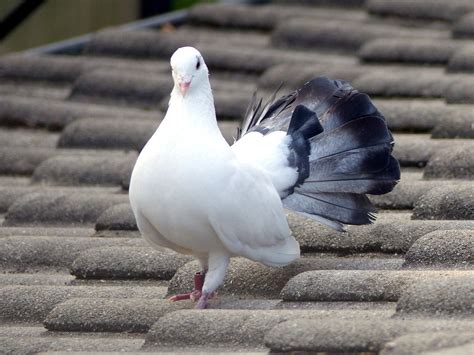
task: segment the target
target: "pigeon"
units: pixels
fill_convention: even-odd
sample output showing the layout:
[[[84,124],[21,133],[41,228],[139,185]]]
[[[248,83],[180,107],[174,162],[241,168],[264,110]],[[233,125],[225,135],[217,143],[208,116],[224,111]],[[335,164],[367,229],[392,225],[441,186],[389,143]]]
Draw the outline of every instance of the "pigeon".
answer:
[[[391,154],[394,142],[385,120],[366,94],[360,93],[345,81],[319,77],[308,82],[296,91],[277,99],[275,93],[266,104],[253,96],[234,143],[230,147],[218,128],[208,69],[201,53],[193,47],[182,47],[175,51],[170,60],[174,84],[166,115],[156,131],[141,151],[132,173],[129,191],[131,206],[141,235],[154,247],[171,249],[177,252],[194,256],[199,262],[201,271],[194,275],[195,287],[191,292],[171,297],[172,301],[190,299],[196,302],[196,308],[205,309],[223,281],[231,258],[239,256],[270,266],[282,267],[299,258],[300,248],[289,227],[286,216],[286,208],[342,232],[345,225],[362,225],[374,222],[376,211],[366,194],[383,194],[391,191],[400,178],[399,164]]]

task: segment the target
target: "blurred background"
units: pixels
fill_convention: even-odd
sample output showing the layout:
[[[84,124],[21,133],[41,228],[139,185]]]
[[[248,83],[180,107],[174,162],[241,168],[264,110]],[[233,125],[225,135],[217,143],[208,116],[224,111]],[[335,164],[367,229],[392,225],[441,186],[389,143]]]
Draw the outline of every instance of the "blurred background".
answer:
[[[0,16],[1,22],[0,55],[42,45],[95,31],[102,28],[121,24],[187,7],[199,2],[213,2],[217,0],[26,0],[0,0]]]

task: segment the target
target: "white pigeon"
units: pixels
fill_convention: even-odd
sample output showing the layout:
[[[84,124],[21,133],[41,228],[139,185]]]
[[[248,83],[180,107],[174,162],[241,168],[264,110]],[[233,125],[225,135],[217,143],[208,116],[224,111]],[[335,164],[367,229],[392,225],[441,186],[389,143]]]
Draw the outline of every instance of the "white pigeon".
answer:
[[[371,158],[386,158],[382,167],[364,172],[363,186],[353,182],[361,179],[342,179],[342,190],[333,191],[335,187],[324,188],[326,174],[313,174],[313,164],[319,172],[332,166],[325,166],[323,160],[335,155],[331,146],[315,149],[313,139],[324,135],[325,126],[315,113],[323,105],[326,113],[331,107],[326,99],[306,95],[305,87],[263,107],[254,99],[236,143],[229,147],[218,128],[207,66],[199,51],[191,47],[184,47],[177,50],[170,59],[174,86],[165,118],[141,152],[132,173],[129,192],[130,201],[141,234],[152,246],[169,248],[177,252],[195,256],[199,260],[202,271],[195,276],[195,289],[187,294],[174,296],[171,300],[192,299],[198,302],[195,308],[207,308],[208,300],[222,283],[231,257],[240,256],[271,266],[284,266],[300,257],[299,244],[292,235],[285,216],[284,206],[339,229],[345,224],[366,224],[373,220],[373,210],[364,193],[385,193],[392,189],[399,177],[398,163],[391,156],[392,138],[382,117],[380,145],[384,147],[383,154],[371,151]],[[330,81],[337,90],[360,94],[344,82]],[[309,88],[321,87],[324,92],[329,90],[322,81]],[[343,212],[330,210],[340,206]],[[324,187],[319,191],[314,181]],[[343,209],[351,210],[349,216]]]

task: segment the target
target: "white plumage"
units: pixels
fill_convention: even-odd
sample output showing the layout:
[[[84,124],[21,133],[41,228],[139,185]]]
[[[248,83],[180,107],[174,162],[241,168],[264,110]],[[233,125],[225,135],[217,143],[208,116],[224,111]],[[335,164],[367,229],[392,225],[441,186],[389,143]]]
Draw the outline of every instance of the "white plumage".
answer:
[[[298,176],[296,169],[288,166],[288,137],[285,132],[277,132],[264,136],[257,132],[249,133],[231,147],[226,143],[217,126],[212,93],[208,77],[208,70],[200,53],[195,48],[185,47],[176,51],[171,60],[175,85],[172,92],[168,110],[162,123],[142,151],[133,170],[129,194],[132,207],[141,233],[152,245],[169,248],[181,253],[192,254],[200,261],[203,271],[207,271],[198,308],[206,307],[208,297],[223,281],[230,257],[241,256],[273,266],[284,266],[300,256],[299,244],[292,236],[287,223],[281,200],[286,190],[294,185]]]

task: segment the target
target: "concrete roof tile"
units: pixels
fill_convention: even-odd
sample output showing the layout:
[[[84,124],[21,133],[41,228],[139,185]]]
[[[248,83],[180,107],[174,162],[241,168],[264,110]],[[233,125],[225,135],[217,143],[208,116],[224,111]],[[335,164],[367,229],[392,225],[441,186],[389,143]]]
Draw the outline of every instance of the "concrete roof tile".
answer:
[[[351,81],[363,73],[366,69],[356,64],[354,59],[352,64],[349,60],[345,63],[329,63],[325,62],[319,63],[313,63],[303,67],[290,64],[283,64],[275,65],[266,70],[259,78],[259,88],[270,90],[275,90],[283,82],[283,86],[282,90],[294,90],[301,86],[306,82],[319,75],[325,75],[329,77],[333,77],[347,81]]]
[[[321,53],[313,54],[301,51],[288,51],[272,48],[257,48],[238,46],[228,46],[228,41],[225,46],[209,42],[195,43],[186,36],[181,36],[176,33],[162,33],[155,31],[136,31],[132,32],[108,31],[96,35],[88,45],[88,50],[95,53],[111,55],[130,56],[141,58],[148,58],[152,57],[168,59],[176,48],[186,45],[195,45],[206,58],[206,63],[212,72],[220,70],[259,74],[272,65],[287,62],[308,63],[315,61],[334,59],[333,55]]]
[[[291,277],[311,267],[311,263],[301,259],[283,268],[279,269],[264,266],[246,259],[236,258],[231,261],[224,284],[219,291],[226,294],[249,295],[259,297],[277,298],[281,289]],[[200,270],[197,262],[191,262],[178,269],[176,273],[170,281],[168,289],[168,295],[171,296],[175,294],[187,292],[193,288],[193,275]]]
[[[172,35],[174,35],[192,40],[198,47],[201,44],[225,43],[232,46],[240,46],[257,48],[267,47],[269,44],[269,36],[265,33],[255,28],[251,29],[239,28],[234,29],[230,27],[226,28],[222,31],[215,27],[198,26],[194,26],[190,18],[188,23],[176,28]],[[218,12],[214,10],[209,13],[215,13]],[[213,4],[213,5],[218,7],[219,4]],[[231,5],[223,5],[227,7]],[[189,12],[193,12],[191,8]]]
[[[37,183],[57,185],[121,185],[123,178],[129,175],[133,169],[137,156],[136,152],[129,152],[119,155],[111,156],[107,154],[93,156],[79,155],[63,155],[50,158],[44,161],[36,167],[32,177],[32,182]]]
[[[12,55],[0,59],[0,77],[4,78],[20,80],[23,79],[43,81],[66,82],[71,82],[79,75],[82,70],[82,68],[75,57],[67,58],[52,56],[44,56],[28,57],[20,55]]]
[[[288,48],[300,48],[335,49],[342,51],[351,52],[358,49],[367,41],[376,37],[378,31],[373,32],[365,28],[359,23],[345,23],[342,27],[342,22],[334,21],[321,22],[307,21],[302,21],[295,19],[284,22],[275,29],[272,34],[272,44],[279,47]],[[387,30],[384,35],[389,35]]]
[[[81,298],[71,299],[61,303],[54,308],[48,315],[44,321],[44,325],[48,330],[63,331],[104,332],[147,332],[150,328],[159,318],[168,313],[174,311],[193,307],[193,304],[188,302],[171,302],[167,300],[160,299],[160,292],[154,296],[150,293],[142,298],[129,298],[124,299],[104,298]]]
[[[450,347],[441,349],[442,350],[436,350],[425,352],[426,355],[463,355],[470,352],[474,346],[474,342],[470,342],[464,345]]]
[[[431,139],[428,135],[414,134],[396,134],[394,140],[395,138],[394,156],[396,156],[402,166],[410,166],[423,167],[432,159],[446,151],[449,151],[454,146],[464,149],[468,151],[474,149],[474,141],[467,139],[451,140],[453,139]],[[449,177],[447,174],[445,177]],[[439,177],[444,177],[440,175]]]
[[[12,147],[0,146],[0,171],[2,174],[17,175],[29,175],[33,173],[36,168],[44,162],[47,166],[46,160],[57,158],[59,162],[69,159],[76,159],[79,161],[82,159],[87,159],[87,156],[91,156],[91,159],[98,159],[102,156],[108,156],[117,159],[121,156],[125,155],[118,152],[86,150],[58,149],[37,147],[33,146],[29,147]],[[135,153],[129,153],[131,158]]]
[[[8,186],[17,187],[23,186],[24,187],[30,184],[30,178],[28,177],[23,177],[7,175],[3,175],[1,176],[0,177],[0,186],[5,187],[10,187]]]
[[[474,117],[470,113],[474,108],[470,105],[466,105],[466,112],[458,111],[458,113],[453,115],[449,120],[444,120],[436,125],[432,131],[432,138],[465,138],[474,139]]]
[[[58,354],[69,352],[93,352],[97,354],[104,352],[126,352],[129,354],[140,349],[144,342],[144,339],[125,338],[115,338],[108,336],[103,337],[91,336],[67,337],[61,336],[47,337],[49,336],[39,337],[18,336],[14,337],[0,337],[0,352],[5,353],[25,354],[43,352]]]
[[[50,148],[52,149],[56,147],[59,136],[59,134],[51,132],[41,130],[37,130],[21,128],[7,128],[3,127],[0,130],[0,145],[8,147],[25,147],[46,148]]]
[[[474,75],[463,75],[463,77],[453,82],[447,86],[445,96],[447,103],[470,104],[474,104]]]
[[[159,319],[147,334],[146,341],[144,348],[181,346],[222,347],[231,348],[236,346],[253,347],[263,347],[263,340],[264,334],[280,321],[285,320],[292,311],[286,311],[222,310],[214,310],[210,309],[205,312],[200,312],[195,310],[172,312]]]
[[[453,276],[449,278],[445,278],[422,280],[413,284],[403,292],[397,304],[397,315],[401,316],[412,315],[438,317],[454,316],[463,317],[471,317],[474,313],[473,301],[474,289],[474,278],[473,274],[465,275],[461,273],[459,276]]]
[[[91,40],[86,46],[85,53],[94,55],[119,56],[127,58],[131,57],[148,59],[155,58],[163,59],[168,61],[170,56],[177,48],[188,45],[193,45],[199,48],[203,48],[209,45],[224,44],[237,46],[245,43],[239,33],[223,31],[222,32],[216,31],[212,34],[207,31],[196,28],[193,32],[189,27],[172,31],[145,30],[129,31],[110,29],[96,33]],[[257,33],[249,33],[247,46],[260,47],[265,41],[265,37]],[[208,60],[205,62],[209,65]]]
[[[408,40],[405,38],[386,38],[382,39],[376,39],[368,42],[363,45],[358,54],[361,59],[367,62],[387,62],[410,63],[435,64],[443,64],[447,63],[453,53],[461,45],[451,40],[446,40],[423,38],[416,38]]]
[[[286,318],[284,314],[290,312],[260,311],[237,311],[209,310],[205,312],[183,311],[170,313],[161,318],[151,329],[146,338],[146,342],[144,348],[170,346],[208,346],[212,347],[221,346],[230,347],[234,346],[257,347],[263,347],[263,337],[266,331],[270,330],[278,321]],[[179,331],[176,327],[170,325],[174,323],[182,327],[183,332]]]
[[[280,301],[274,308],[275,309],[305,310],[315,310],[338,311],[342,310],[351,311],[375,311],[377,310],[382,311],[393,312],[396,307],[396,302],[299,302],[290,302]]]
[[[288,215],[288,220],[294,236],[299,242],[303,253],[308,252],[325,252],[348,253],[374,252],[395,253],[405,253],[417,239],[430,232],[438,230],[444,230],[455,229],[457,230],[474,229],[474,221],[413,220],[397,217],[398,213],[391,215],[391,218],[377,221],[372,225],[359,227],[357,226],[348,226],[347,232],[340,232],[334,231],[311,220],[292,213]]]
[[[441,186],[431,189],[421,196],[415,204],[412,218],[417,219],[450,219],[459,220],[466,219],[470,220],[474,219],[474,193],[471,183],[466,185],[460,184],[453,184],[445,186]]]
[[[5,153],[3,168],[13,169],[18,161],[29,163],[29,172],[0,179],[0,263],[8,273],[0,275],[0,307],[4,310],[0,335],[17,351],[119,351],[172,351],[177,352],[266,351],[265,344],[274,351],[289,350],[347,352],[387,351],[386,343],[398,337],[436,331],[472,332],[472,282],[471,233],[474,228],[470,160],[466,152],[471,150],[472,129],[471,44],[468,38],[460,40],[473,0],[400,0],[280,1],[261,6],[209,4],[194,8],[184,24],[153,30],[112,29],[95,34],[86,51],[78,55],[16,55],[0,59],[0,126],[0,141]],[[208,312],[174,311],[158,319],[157,313],[164,296],[191,290],[198,264],[149,248],[139,236],[125,191],[129,186],[130,167],[119,173],[123,150],[139,151],[160,122],[167,104],[170,87],[169,58],[174,49],[185,44],[198,47],[210,68],[218,119],[239,119],[257,83],[266,95],[284,79],[286,83],[282,94],[319,74],[349,80],[358,90],[369,93],[395,135],[395,153],[403,165],[402,180],[391,195],[370,197],[381,209],[376,224],[358,227],[349,225],[347,233],[336,232],[290,213],[288,222],[302,249],[302,259],[282,269],[273,269],[242,259],[233,260],[224,286]],[[8,328],[14,322],[38,325],[56,307],[50,331],[43,334]],[[298,288],[323,301],[280,301],[280,291],[285,287],[296,295]],[[231,143],[237,121],[219,121],[224,136]],[[28,176],[34,170],[51,184],[73,184],[67,187],[33,184]],[[144,334],[125,335],[124,330],[145,331],[151,327],[146,346],[140,350]],[[307,271],[319,276],[311,286],[301,281]],[[372,63],[360,62],[354,49],[363,44],[361,55]],[[81,185],[85,182],[107,184],[113,181],[114,187]],[[62,130],[57,150],[58,134],[36,129]],[[107,159],[102,169],[94,169],[100,159]],[[72,264],[76,278],[65,273]],[[399,315],[393,317],[397,298]],[[189,301],[175,306],[193,307]],[[276,48],[279,38],[286,48]],[[351,4],[365,7],[347,9]],[[46,149],[43,157],[34,154]],[[432,344],[434,335],[423,344]],[[90,332],[109,329],[109,333]]]
[[[381,195],[370,195],[369,198],[373,204],[377,207],[385,209],[409,209],[413,208],[419,199],[421,197],[432,189],[445,186],[465,187],[469,187],[471,183],[462,180],[458,181],[454,180],[419,180],[403,179],[403,171],[402,173],[402,179],[389,194]]]
[[[8,226],[29,225],[45,224],[46,225],[79,225],[84,226],[94,224],[99,216],[108,208],[114,205],[126,202],[129,198],[125,195],[113,194],[91,194],[55,192],[40,192],[28,194],[17,200],[9,209],[5,218],[4,225]]]
[[[458,20],[454,25],[452,29],[452,33],[454,38],[474,38],[474,9],[473,12],[471,12],[465,15]]]
[[[225,294],[259,297],[278,298],[281,290],[285,285],[289,279],[302,272],[310,270],[347,270],[396,269],[400,268],[403,260],[399,258],[387,257],[360,257],[356,256],[340,257],[329,255],[311,256],[302,258],[285,267],[277,269],[269,267],[241,258],[237,258],[232,260],[223,286],[218,291]],[[188,292],[193,286],[193,274],[200,270],[196,262],[186,264],[184,267],[179,268],[174,276],[170,281],[168,292],[169,296],[179,293]]]
[[[170,38],[169,34],[161,32],[147,30],[127,32],[113,29],[97,32],[86,45],[84,51],[86,54],[114,56],[121,56],[127,58],[133,57],[152,58],[166,58],[170,56],[175,48],[180,46],[177,42],[173,43]],[[181,46],[186,44],[184,41]]]
[[[161,98],[168,97],[172,87],[172,83],[169,76],[152,76],[148,73],[129,73],[121,71],[95,70],[81,75],[74,83],[69,100],[82,102],[87,101],[108,103],[112,102],[124,106],[132,106],[148,109],[157,108]]]
[[[158,320],[147,335],[144,349],[150,349],[161,347],[190,347],[203,348],[207,346],[218,348],[248,347],[247,348],[263,347],[266,334],[279,324],[288,320],[307,319],[312,318],[317,319],[320,324],[332,321],[332,317],[339,317],[345,320],[360,320],[360,318],[371,318],[385,319],[389,313],[383,310],[367,311],[355,311],[347,310],[341,311],[304,310],[217,310],[210,309],[205,312],[200,312],[196,310],[171,312],[167,314]]]
[[[104,238],[70,237],[36,236],[33,238],[26,236],[14,236],[8,237],[0,238],[0,263],[4,270],[9,270],[17,272],[22,272],[26,270],[36,270],[41,267],[51,267],[57,269],[65,269],[70,267],[74,261],[83,251],[105,247],[123,246],[131,246],[144,243],[141,239],[133,240],[122,238]]]
[[[441,69],[435,68],[426,68],[410,69],[408,68],[402,71],[374,71],[370,73],[363,74],[353,81],[353,85],[358,88],[361,92],[365,92],[370,95],[389,97],[419,97],[428,98],[445,97],[447,87],[453,83],[454,78],[444,73]]]
[[[54,130],[61,129],[69,123],[78,118],[85,117],[114,117],[145,118],[154,117],[154,115],[136,109],[126,108],[116,108],[91,104],[85,105],[79,103],[57,100],[49,100],[34,98],[30,98],[11,96],[0,96],[0,124],[7,125],[24,126],[38,128],[46,128]]]
[[[308,17],[320,19],[335,18],[339,18],[349,20],[362,20],[366,18],[366,13],[356,10],[348,10],[343,12],[328,7],[314,8],[299,6],[293,1],[291,6],[280,6],[273,4],[265,6],[248,6],[236,4],[204,4],[195,6],[191,8],[189,16],[189,21],[193,24],[218,27],[248,29],[267,31],[272,29],[275,25],[292,17]],[[329,5],[334,2],[327,2],[322,5]]]
[[[57,154],[56,150],[51,148],[17,147],[0,147],[0,173],[12,175],[28,175],[32,174],[34,170],[40,163]]]
[[[33,237],[40,236],[56,236],[79,237],[88,237],[94,234],[94,229],[85,227],[44,227],[46,226],[40,227],[10,227],[2,226],[0,229],[0,237],[23,236]]]
[[[16,96],[52,100],[65,100],[68,96],[70,92],[70,83],[47,82],[9,79],[2,79],[0,83],[0,96],[11,96],[13,92]]]
[[[359,49],[362,45],[369,41],[379,38],[398,38],[406,40],[421,37],[437,39],[445,36],[445,33],[433,30],[429,31],[422,29],[406,29],[405,27],[388,24],[365,21],[355,21],[328,19],[324,21],[314,21],[313,19],[299,18],[294,18],[283,22],[275,28],[272,34],[272,44],[279,47],[290,48],[304,48],[331,49],[340,52],[352,52]]]
[[[472,322],[425,319],[390,319],[382,318],[378,315],[371,315],[368,311],[365,317],[361,316],[356,319],[348,319],[332,317],[324,321],[320,318],[310,319],[305,318],[288,320],[277,325],[265,336],[265,344],[275,352],[302,351],[329,352],[379,352],[386,343],[404,334],[442,330],[464,332],[468,329],[474,329]]]
[[[468,229],[464,230],[440,230],[431,232],[421,237],[411,246],[406,255],[404,266],[409,267],[456,267],[460,268],[467,267],[472,267],[474,264],[474,229]]]
[[[5,286],[0,288],[0,303],[3,311],[0,315],[0,320],[14,323],[29,322],[42,322],[55,306],[71,298],[92,298],[96,299],[101,298],[113,298],[117,299],[130,298],[135,298],[146,299],[163,297],[164,288],[160,287],[144,287],[122,286],[103,286],[99,287],[87,286]]]
[[[44,328],[39,326],[24,326],[20,325],[18,326],[12,325],[14,326],[1,326],[0,329],[0,336],[4,337],[7,336],[35,337],[40,336],[43,332],[44,334]]]
[[[143,60],[139,61],[120,58],[107,58],[96,56],[45,55],[30,56],[18,55],[10,55],[0,59],[0,76],[4,79],[27,81],[37,81],[53,83],[71,83],[75,80],[82,74],[91,71],[101,69],[113,69],[125,71],[145,71],[152,73],[167,72],[169,69],[169,64],[164,61],[149,61]]]
[[[442,150],[435,151],[430,158],[423,175],[426,179],[434,178],[457,179],[474,179],[474,158],[472,153],[474,146],[458,144],[453,145]]]
[[[474,4],[469,0],[456,0],[447,2],[442,0],[419,0],[415,1],[407,0],[368,0],[366,7],[370,13],[382,16],[390,16],[414,18],[429,20],[438,20],[451,22],[456,20],[466,13],[466,12],[474,10]]]
[[[209,25],[218,27],[265,30],[271,30],[279,20],[276,16],[276,12],[272,11],[272,7],[255,7],[251,8],[243,5],[235,5],[223,4],[216,6],[209,4],[204,4],[191,7],[190,14],[189,14],[191,23],[202,25]]]
[[[74,261],[71,267],[71,273],[79,278],[92,279],[171,279],[178,269],[186,263],[190,261],[190,257],[167,250],[156,250],[151,248],[143,243],[143,246],[138,247],[111,246],[90,250],[78,256]],[[143,242],[141,238],[137,240]]]
[[[473,65],[474,57],[474,45],[470,44],[471,45],[466,45],[455,51],[451,57],[447,66],[446,70],[450,72],[465,72],[470,73],[474,72],[474,63]]]
[[[468,343],[472,340],[472,335],[468,332],[461,332],[441,331],[439,332],[430,332],[407,334],[394,339],[385,345],[380,354],[383,355],[398,355],[417,352],[425,354],[429,351],[436,351],[441,350],[444,354],[444,349],[453,347]]]
[[[398,99],[379,99],[375,98],[373,101],[379,110],[385,117],[390,128],[394,131],[422,132],[431,130],[439,122],[446,118],[447,107],[445,103],[439,100],[420,100]]]
[[[394,156],[396,156],[401,166],[424,167],[433,153],[433,151],[437,149],[439,144],[447,143],[447,141],[432,140],[428,135],[414,134],[399,134],[394,137],[395,144],[394,149]]]
[[[95,227],[96,231],[105,230],[138,230],[138,228],[130,204],[125,203],[123,204],[115,205],[109,208],[102,213],[97,220]]]
[[[0,274],[0,286],[10,285],[29,286],[36,286],[40,285],[53,286],[64,286],[70,284],[74,279],[74,277],[66,272],[63,274],[56,272],[46,273],[48,272],[34,273],[6,273]],[[0,329],[0,336],[3,335]]]
[[[284,301],[314,301],[318,302],[337,301],[355,301],[360,302],[397,301],[404,290],[411,285],[421,280],[443,278],[448,278],[457,273],[457,271],[452,272],[442,271],[411,271],[347,270],[340,271],[334,270],[320,270],[301,273],[290,279],[281,292],[281,296]]]
[[[156,119],[136,119],[132,120],[128,119],[111,118],[81,118],[67,125],[61,133],[58,143],[58,147],[69,148],[81,148],[112,149],[135,150],[140,151],[159,125],[159,117],[158,113]]]
[[[78,187],[48,187],[36,185],[31,185],[23,186],[0,186],[0,213],[5,213],[12,204],[17,200],[23,196],[31,193],[49,191],[53,193],[56,192],[61,192],[98,193],[111,193],[113,188],[89,187],[82,188]]]

